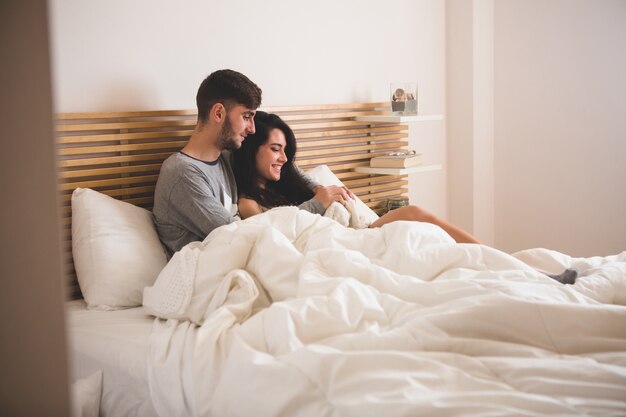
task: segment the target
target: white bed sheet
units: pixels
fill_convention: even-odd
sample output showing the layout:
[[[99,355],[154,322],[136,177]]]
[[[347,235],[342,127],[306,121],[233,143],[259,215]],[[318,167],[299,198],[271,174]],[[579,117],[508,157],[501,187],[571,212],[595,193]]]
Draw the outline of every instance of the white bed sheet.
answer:
[[[71,381],[88,376],[99,370],[103,372],[103,384],[100,410],[103,417],[109,416],[122,417],[129,416],[144,417],[157,415],[150,398],[148,378],[149,339],[153,328],[154,318],[146,313],[144,307],[113,311],[96,311],[88,310],[83,300],[75,300],[67,303],[66,309],[70,358]]]

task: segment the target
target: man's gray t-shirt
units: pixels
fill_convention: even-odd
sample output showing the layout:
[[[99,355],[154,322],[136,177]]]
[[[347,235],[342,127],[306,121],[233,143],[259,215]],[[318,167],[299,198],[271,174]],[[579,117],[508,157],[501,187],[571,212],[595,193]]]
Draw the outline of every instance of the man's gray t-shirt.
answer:
[[[208,234],[216,228],[240,219],[237,215],[237,190],[232,167],[233,158],[230,151],[224,150],[215,162],[207,162],[196,159],[181,152],[172,155],[166,159],[162,165],[155,191],[153,214],[159,237],[167,249],[169,256],[191,242],[204,240]],[[319,201],[312,199],[301,204],[298,208],[317,214],[323,214],[325,209]],[[309,187],[313,189],[317,184],[304,175]]]
[[[167,248],[170,256],[192,241],[202,241],[214,229],[239,219],[236,214],[237,190],[232,168],[232,154],[224,150],[215,162],[207,162],[196,159],[181,152],[172,155],[166,159],[162,165],[155,191],[153,214],[160,239]]]

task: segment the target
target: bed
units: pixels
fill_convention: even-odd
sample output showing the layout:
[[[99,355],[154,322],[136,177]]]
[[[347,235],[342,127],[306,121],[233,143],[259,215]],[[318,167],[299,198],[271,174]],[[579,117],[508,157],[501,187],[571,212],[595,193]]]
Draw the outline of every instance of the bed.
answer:
[[[72,349],[70,359],[73,381],[80,380],[98,372],[102,372],[101,390],[99,394],[99,404],[104,411],[102,415],[129,416],[156,416],[150,397],[148,381],[148,363],[145,359],[149,357],[150,347],[149,340],[153,327],[154,318],[141,307],[123,309],[112,311],[101,311],[89,310],[83,299],[68,301],[66,308],[67,318],[67,326],[70,330],[68,342]]]
[[[193,111],[60,115],[58,121],[60,185],[66,204],[68,292],[75,300],[68,302],[68,329],[74,380],[102,371],[100,415],[217,416],[395,416],[418,415],[447,416],[574,415],[615,416],[626,415],[626,253],[582,259],[541,248],[508,254],[486,246],[457,244],[437,226],[421,223],[396,222],[375,230],[346,228],[334,220],[285,206],[215,230],[202,242],[194,242],[167,260],[153,229],[149,208],[160,161],[180,147],[194,124]],[[384,102],[349,105],[309,106],[274,109],[293,126],[302,150],[300,165],[322,183],[345,183],[357,192],[363,216],[374,216],[382,211],[387,198],[406,195],[406,177],[357,173],[353,168],[367,165],[369,158],[406,145],[406,125],[357,122],[357,115],[382,113]],[[545,275],[575,267],[580,273],[575,285],[564,285]]]

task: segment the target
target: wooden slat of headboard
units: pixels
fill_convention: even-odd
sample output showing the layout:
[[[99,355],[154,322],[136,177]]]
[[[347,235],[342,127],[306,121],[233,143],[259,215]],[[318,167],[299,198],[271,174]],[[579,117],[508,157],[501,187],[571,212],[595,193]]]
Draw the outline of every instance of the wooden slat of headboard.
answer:
[[[75,147],[70,147],[58,150],[58,156],[81,155],[103,153],[112,153],[128,151],[140,151],[144,150],[146,151],[168,149],[175,149],[181,146],[181,141],[168,142],[170,141],[164,141],[166,142],[151,143],[129,144],[101,145],[103,146]]]
[[[389,102],[375,102],[371,103],[347,103],[335,104],[313,105],[291,106],[274,106],[261,108],[267,112],[276,113],[282,115],[293,112],[313,112],[322,113],[350,109],[358,109],[369,110],[374,109],[378,110],[382,109],[386,109],[390,107]]]
[[[348,120],[343,121],[328,122],[306,123],[299,124],[295,123],[290,123],[290,126],[296,133],[303,130],[314,129],[325,129],[330,130],[333,128],[360,127],[367,125],[367,123]]]
[[[359,134],[370,134],[388,132],[393,132],[404,131],[408,130],[408,126],[404,125],[394,125],[390,126],[373,127],[362,129],[350,129],[328,130],[318,132],[308,133],[298,133],[297,135],[298,139],[321,138],[325,138],[339,136]]]
[[[85,169],[77,171],[70,171],[70,170],[59,173],[58,177],[62,179],[89,176],[91,177],[96,176],[113,175],[117,174],[137,172],[149,172],[154,171],[158,172],[162,164],[152,164],[131,166],[127,166],[108,168],[103,168]]]
[[[377,143],[353,144],[353,146],[346,146],[327,148],[315,147],[315,149],[306,150],[306,148],[298,151],[298,157],[303,158],[314,155],[317,156],[333,155],[361,151],[375,151],[400,149],[408,145],[408,141],[393,141],[395,142]]]
[[[135,118],[168,117],[173,117],[190,116],[195,117],[197,114],[196,110],[188,109],[184,110],[164,110],[144,111],[122,112],[89,112],[67,113],[61,113],[56,116],[56,121],[75,120],[111,119],[123,119],[131,117]]]
[[[155,188],[155,184],[150,184],[152,185],[137,187],[118,188],[98,190],[100,192],[115,198],[122,199],[126,201],[130,200],[132,196],[147,194],[153,195]],[[71,198],[71,193],[61,195],[61,200],[69,207],[70,202]],[[83,187],[86,188],[92,188],[96,189],[97,187],[90,186],[92,187]]]
[[[63,124],[57,126],[57,131],[60,132],[109,131],[113,130],[132,129],[147,129],[181,127],[181,126],[190,127],[195,126],[195,120],[166,120],[168,121],[144,122],[135,122],[137,121],[123,122],[97,123],[71,124]]]
[[[153,154],[135,154],[116,156],[104,156],[94,157],[91,154],[87,155],[83,158],[61,159],[62,155],[58,155],[57,167],[61,168],[82,167],[94,167],[98,165],[111,165],[121,163],[156,161],[161,162],[174,152],[173,150],[168,152]],[[181,141],[180,145],[177,148],[177,150],[183,147],[185,141]]]
[[[192,110],[112,112],[58,114],[56,119],[57,161],[62,206],[64,249],[66,253],[68,294],[73,297],[80,297],[71,255],[71,193],[76,187],[90,188],[127,202],[151,209],[156,181],[162,161],[185,145],[196,123],[196,112]],[[387,198],[407,195],[407,176],[371,175],[353,172],[354,167],[369,166],[369,158],[408,146],[408,126],[398,124],[375,124],[355,121],[353,117],[385,113],[390,103],[348,103],[342,104],[277,107],[268,107],[261,110],[279,114],[294,129],[299,147],[296,163],[306,169],[324,163],[370,207],[380,213],[385,209]]]
[[[105,142],[111,141],[128,140],[130,141],[135,140],[161,138],[168,138],[179,137],[188,138],[194,130],[192,129],[188,130],[182,130],[158,132],[123,133],[103,134],[98,134],[83,136],[81,135],[65,136],[58,135],[57,143],[61,144],[78,143]]]

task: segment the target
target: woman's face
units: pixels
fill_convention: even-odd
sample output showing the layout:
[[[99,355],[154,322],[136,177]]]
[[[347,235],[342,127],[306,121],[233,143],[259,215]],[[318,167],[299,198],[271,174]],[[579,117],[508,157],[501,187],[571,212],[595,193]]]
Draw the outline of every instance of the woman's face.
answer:
[[[258,148],[256,155],[256,170],[262,182],[269,181],[277,181],[280,179],[282,166],[288,161],[285,151],[287,145],[285,137],[283,133],[280,129],[274,128],[269,133],[267,141]]]

